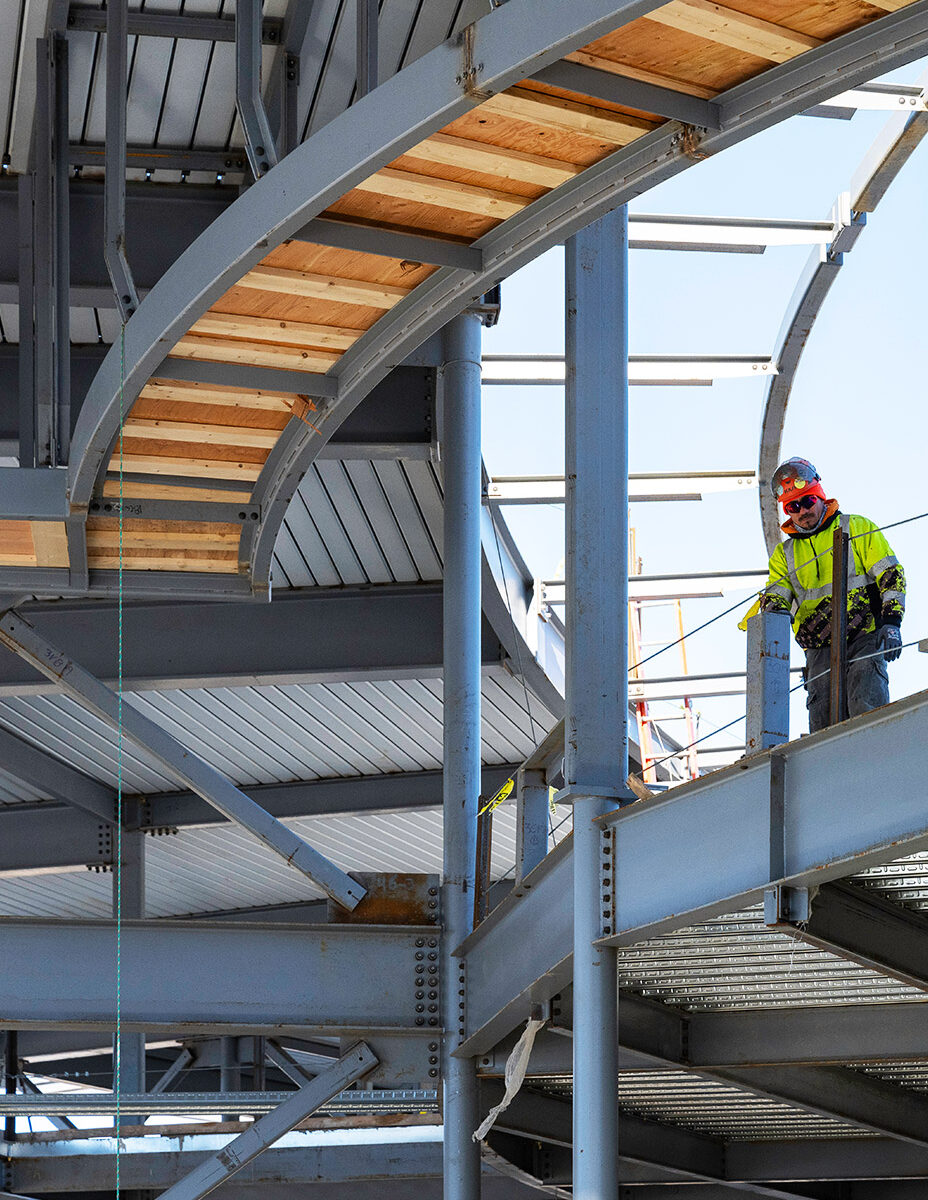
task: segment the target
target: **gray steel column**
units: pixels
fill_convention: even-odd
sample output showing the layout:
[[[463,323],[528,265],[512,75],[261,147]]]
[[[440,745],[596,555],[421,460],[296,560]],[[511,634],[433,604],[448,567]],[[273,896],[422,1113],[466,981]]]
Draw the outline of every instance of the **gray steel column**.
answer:
[[[789,741],[789,707],[790,615],[785,612],[759,612],[747,622],[746,707],[746,750],[749,755]]]
[[[4,1034],[3,1054],[4,1091],[8,1094],[16,1093],[19,1068],[18,1043],[18,1033],[14,1030],[9,1030]],[[16,1141],[16,1119],[14,1115],[5,1117],[4,1128],[4,1138],[9,1143]]]
[[[56,345],[56,390],[57,410],[55,416],[57,440],[57,463],[68,463],[71,427],[70,332],[70,208],[69,185],[69,101],[68,38],[60,34],[51,38],[54,84],[54,172],[56,260],[55,277],[56,301],[55,331]]]
[[[444,685],[443,816],[444,822],[442,1003],[445,1032],[443,1047],[444,1200],[477,1200],[480,1193],[480,1151],[471,1136],[479,1123],[475,1061],[451,1057],[464,1035],[465,982],[462,963],[451,954],[472,929],[475,877],[477,801],[481,789],[480,708],[481,542],[481,323],[478,315],[469,312],[454,318],[444,330],[443,398],[444,516]]]
[[[19,282],[19,466],[32,467],[36,465],[35,361],[34,269],[35,264],[34,214],[34,174],[19,175],[18,184]]]
[[[35,184],[34,197],[34,358],[35,466],[48,466],[56,463],[56,443],[55,428],[58,377],[57,362],[58,345],[55,327],[57,310],[56,287],[57,248],[54,153],[54,91],[53,40],[45,38],[36,42],[36,99],[34,141]]]
[[[121,872],[118,876],[114,869],[113,882],[113,910],[115,916],[117,905],[117,887],[121,885],[121,920],[139,920],[145,918],[145,834],[139,831],[123,829],[122,834]],[[146,1080],[145,1033],[123,1033],[119,1040],[120,1068],[120,1091],[124,1094],[137,1095],[146,1092]],[[130,1123],[137,1123],[136,1117]]]
[[[544,770],[520,768],[516,781],[517,793],[517,842],[515,884],[518,888],[524,877],[543,861],[547,853],[549,810],[549,790]]]
[[[378,87],[379,31],[379,7],[378,0],[357,0],[357,45],[356,49],[357,71],[356,90],[359,99]]]
[[[609,915],[603,899],[608,847],[593,819],[631,796],[626,784],[628,770],[627,631],[628,627],[627,264],[627,211],[621,207],[566,242],[566,418],[567,616],[565,752],[565,791],[574,804],[574,882],[573,1195],[576,1200],[614,1200],[618,1193],[617,1016],[617,974],[615,950],[592,945],[609,929]]]

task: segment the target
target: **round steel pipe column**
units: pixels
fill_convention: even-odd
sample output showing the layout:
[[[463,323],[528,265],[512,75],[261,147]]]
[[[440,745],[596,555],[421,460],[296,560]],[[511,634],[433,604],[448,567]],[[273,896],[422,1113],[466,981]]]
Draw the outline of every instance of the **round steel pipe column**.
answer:
[[[443,802],[444,827],[442,1009],[445,1032],[443,1048],[444,1200],[478,1200],[480,1189],[480,1150],[471,1137],[478,1124],[476,1061],[451,1057],[465,1034],[463,965],[451,953],[473,928],[477,810],[481,778],[480,728],[481,518],[481,320],[476,314],[466,313],[454,318],[444,330],[442,402],[443,406],[444,526],[443,655],[444,659]]]
[[[595,947],[608,919],[603,886],[611,868],[595,818],[627,798],[628,534],[627,211],[623,206],[566,242],[566,424],[567,612],[565,756],[565,792],[574,805],[574,882],[573,1195],[576,1200],[613,1200],[618,1195],[617,972],[615,949]]]

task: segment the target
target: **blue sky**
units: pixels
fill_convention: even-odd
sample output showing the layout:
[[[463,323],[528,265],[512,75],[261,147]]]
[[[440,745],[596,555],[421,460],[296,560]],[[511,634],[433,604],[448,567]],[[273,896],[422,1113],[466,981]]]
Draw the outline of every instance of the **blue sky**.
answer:
[[[827,298],[804,354],[790,403],[783,443],[784,457],[798,453],[816,463],[829,496],[882,524],[928,511],[924,365],[925,281],[928,276],[928,145],[921,145],[873,214]],[[630,352],[640,354],[699,353],[769,355],[809,251],[807,247],[769,248],[763,256],[632,250],[630,265]],[[809,219],[825,218],[887,119],[885,114],[860,112],[850,121],[797,117],[689,170],[638,199],[631,211]],[[749,379],[715,383],[711,388],[631,388],[630,470],[756,469],[764,381]],[[717,495],[697,503],[635,504],[631,515],[646,573],[754,568],[767,563],[755,492]],[[484,454],[491,474],[561,473],[564,453],[562,388],[494,387],[484,388]],[[560,248],[543,256],[503,284],[503,319],[484,338],[485,353],[563,352],[563,253]],[[553,575],[563,554],[563,507],[507,508],[507,519],[532,571],[545,578]],[[906,569],[909,590],[904,640],[928,636],[928,518],[887,534]],[[745,645],[734,614],[688,642],[690,672],[743,670]],[[893,699],[928,686],[928,657],[913,647],[890,669]],[[709,699],[695,702],[703,717],[702,732],[739,714],[743,700]],[[734,592],[722,599],[684,602],[684,625],[690,629],[738,599]],[[680,662],[672,650],[652,664],[655,675],[676,675]],[[927,66],[921,61],[886,78],[913,83]],[[792,734],[806,730],[801,692],[794,699]],[[719,737],[719,744],[743,741],[743,726]],[[652,636],[662,637],[660,611],[651,618]]]

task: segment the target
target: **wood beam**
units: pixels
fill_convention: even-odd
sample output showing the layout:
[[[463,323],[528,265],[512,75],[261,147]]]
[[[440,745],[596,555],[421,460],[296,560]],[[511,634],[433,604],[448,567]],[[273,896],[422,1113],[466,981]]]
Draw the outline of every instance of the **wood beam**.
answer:
[[[236,286],[264,291],[381,309],[390,309],[406,296],[412,289],[360,280],[318,274],[290,269],[258,265],[236,282]]]
[[[670,0],[672,2],[648,13],[646,19],[714,42],[768,61],[782,63],[822,44],[821,40],[737,11],[709,0]]]
[[[540,128],[566,130],[617,146],[623,146],[652,129],[653,125],[647,121],[576,101],[568,100],[521,88],[513,88],[484,102],[481,110],[524,122]]]
[[[228,338],[236,338],[312,347],[317,349],[346,350],[366,331],[362,329],[323,325],[295,321],[225,313],[207,312],[190,329],[190,334]]]
[[[535,185],[552,188],[578,175],[582,168],[556,159],[491,145],[445,134],[438,133],[408,151],[406,157],[459,168]]]
[[[532,203],[531,199],[496,190],[389,168],[384,168],[356,186],[354,190],[475,215],[505,219],[518,213]]]

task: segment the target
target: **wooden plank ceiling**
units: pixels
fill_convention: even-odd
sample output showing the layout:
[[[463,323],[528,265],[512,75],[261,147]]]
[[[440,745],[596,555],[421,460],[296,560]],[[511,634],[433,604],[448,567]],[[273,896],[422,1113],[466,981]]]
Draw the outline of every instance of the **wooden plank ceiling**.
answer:
[[[423,264],[292,240],[276,248],[213,305],[180,341],[130,409],[104,491],[115,496],[121,448],[125,496],[247,502],[267,456],[294,412],[308,420],[315,379],[335,366],[344,352],[436,268]],[[476,107],[371,176],[332,205],[326,216],[392,230],[430,234],[468,245],[588,167],[662,124],[659,117],[526,81]],[[897,0],[746,0],[729,7],[708,0],[675,0],[568,56],[576,62],[706,99],[903,5]],[[240,525],[157,522],[125,519],[124,564],[127,569],[236,573]],[[275,366],[306,374],[305,392],[287,394],[205,386],[171,380],[171,359]],[[57,562],[66,554],[63,537],[37,536],[26,526],[0,532],[0,563]],[[91,568],[118,566],[118,534],[115,517],[91,517],[87,525]]]

